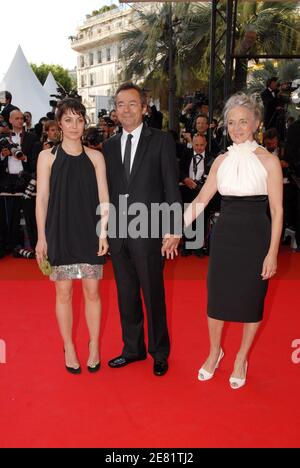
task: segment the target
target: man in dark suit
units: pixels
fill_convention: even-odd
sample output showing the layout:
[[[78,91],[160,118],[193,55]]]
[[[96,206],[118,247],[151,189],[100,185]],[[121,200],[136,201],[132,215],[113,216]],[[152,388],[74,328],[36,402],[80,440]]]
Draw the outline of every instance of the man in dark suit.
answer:
[[[182,200],[186,204],[190,204],[196,197],[204,185],[207,178],[214,159],[207,151],[207,141],[205,136],[196,134],[193,138],[192,143],[193,147],[190,149],[187,147],[181,156],[179,165],[180,167],[180,176]],[[183,247],[181,252],[182,256],[187,256],[193,253],[197,256],[201,258],[204,254],[202,245],[193,250],[186,249],[186,240],[184,237]],[[208,206],[204,214],[205,219],[204,223],[206,224],[207,213],[209,212]]]
[[[278,78],[274,77],[268,79],[266,83],[266,89],[261,93],[261,97],[263,102],[264,108],[264,126],[265,130],[270,129],[268,128],[276,127],[277,119],[277,112],[278,102],[277,98],[278,88]]]
[[[9,121],[12,127],[12,132],[8,139],[10,143],[17,145],[22,148],[22,157],[17,157],[8,151],[2,151],[0,162],[0,185],[5,192],[13,194],[18,193],[23,193],[29,183],[30,179],[35,177],[36,169],[36,158],[34,157],[33,150],[36,140],[33,134],[25,132],[23,126],[24,121],[22,112],[18,110],[13,110],[10,115]],[[23,210],[31,248],[34,249],[37,241],[37,231],[35,217],[35,197],[25,198],[21,196],[5,196],[7,219],[7,246],[9,250],[12,250],[20,245],[19,230],[21,214],[21,210]]]
[[[295,193],[295,234],[297,246],[296,252],[300,253],[300,116],[294,123],[290,125],[287,131],[287,137],[285,147],[285,161],[288,163],[292,176],[291,178],[294,183]]]
[[[19,110],[19,108],[11,104],[12,100],[12,96],[10,92],[6,91],[5,92],[5,105],[1,113],[1,114],[4,118],[4,119],[8,124],[10,117],[10,115],[13,110]]]
[[[111,368],[123,367],[133,362],[146,359],[146,348],[144,340],[144,321],[141,294],[142,290],[148,316],[148,350],[154,360],[154,375],[163,376],[168,370],[168,358],[170,350],[170,343],[167,324],[163,274],[163,257],[172,258],[176,255],[181,233],[181,200],[178,183],[175,146],[173,139],[170,135],[159,130],[147,128],[143,121],[147,106],[146,97],[139,87],[131,83],[126,83],[119,88],[116,94],[116,107],[118,118],[123,128],[123,132],[106,141],[103,146],[107,170],[107,177],[111,203],[116,208],[116,220],[120,220],[116,237],[111,234],[112,223],[110,220],[109,235],[110,249],[117,286],[124,346],[122,355],[108,362]],[[175,203],[180,227],[170,226],[170,231],[153,236],[151,232],[159,216],[151,217],[153,205],[165,203],[169,206]],[[139,226],[147,231],[142,236],[131,231],[133,217],[126,214],[136,210],[137,202],[146,209],[146,214]]]

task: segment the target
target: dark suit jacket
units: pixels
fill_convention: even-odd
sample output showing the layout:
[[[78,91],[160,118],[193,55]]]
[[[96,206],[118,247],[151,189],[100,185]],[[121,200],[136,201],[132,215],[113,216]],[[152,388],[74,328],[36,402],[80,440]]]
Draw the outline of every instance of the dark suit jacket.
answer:
[[[277,118],[276,113],[276,108],[278,105],[278,101],[275,93],[275,97],[274,97],[271,91],[267,88],[261,93],[262,102],[263,100],[264,110],[264,125],[265,129],[276,127],[276,122]]]
[[[194,150],[191,148],[186,148],[182,155],[180,159],[179,165],[180,171],[180,181],[182,181],[186,178],[190,177],[189,172],[192,159],[194,154]],[[214,159],[210,154],[206,152],[205,154],[204,163],[204,175],[208,176],[211,167],[214,161]]]
[[[5,107],[4,107],[1,113],[1,114],[4,118],[4,120],[8,123],[9,123],[10,113],[14,110],[19,110],[19,108],[11,104],[9,104]]]
[[[121,133],[103,143],[103,151],[106,163],[108,184],[110,197],[110,203],[114,205],[116,210],[117,227],[119,228],[118,222],[119,216],[123,216],[124,210],[119,204],[119,196],[122,204],[128,205],[128,209],[135,203],[142,203],[150,210],[152,203],[160,204],[164,202],[170,205],[174,203],[182,204],[178,183],[178,172],[177,168],[175,144],[172,136],[159,130],[148,128],[144,124],[136,153],[129,182],[127,181],[121,155]],[[136,251],[142,255],[161,252],[161,238],[165,233],[161,232],[160,238],[156,239],[151,238],[151,215],[148,219],[148,238],[140,238],[132,240],[135,244]],[[124,241],[118,234],[115,239],[110,236],[110,248],[112,253],[118,253]],[[128,217],[127,226],[133,218]],[[174,234],[174,225],[169,232]]]
[[[285,147],[284,159],[288,162],[291,167],[296,173],[299,178],[300,176],[300,118],[290,125],[287,132],[287,137]]]

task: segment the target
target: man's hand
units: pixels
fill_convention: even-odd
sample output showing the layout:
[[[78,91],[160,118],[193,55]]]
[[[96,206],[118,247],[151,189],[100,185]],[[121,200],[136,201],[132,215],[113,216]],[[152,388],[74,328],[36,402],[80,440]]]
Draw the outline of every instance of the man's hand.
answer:
[[[11,155],[10,150],[7,148],[3,148],[1,152],[1,155],[3,158],[8,157]]]
[[[162,256],[173,260],[177,255],[178,257],[178,246],[181,238],[182,237],[169,234],[166,234],[163,241],[163,244],[161,252],[162,252]]]
[[[185,132],[181,134],[183,135],[182,136],[187,143],[191,143],[192,145],[192,137],[190,133]]]
[[[184,183],[188,188],[193,190],[197,188],[197,184],[192,180],[194,179],[189,178],[185,178],[183,181]]]
[[[287,162],[284,160],[280,160],[281,166],[283,168],[288,168],[289,166],[288,162]]]
[[[193,103],[188,103],[183,109],[184,112],[187,112],[193,108]]]

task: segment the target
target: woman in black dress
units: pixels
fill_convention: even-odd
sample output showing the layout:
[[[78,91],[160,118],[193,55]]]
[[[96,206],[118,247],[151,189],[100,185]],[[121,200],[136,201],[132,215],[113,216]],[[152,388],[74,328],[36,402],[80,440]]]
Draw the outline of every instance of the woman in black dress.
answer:
[[[86,109],[78,100],[68,98],[60,102],[56,117],[63,136],[61,145],[41,152],[38,159],[37,180],[37,204],[36,211],[38,230],[38,242],[36,248],[36,255],[39,265],[47,256],[52,267],[50,279],[56,283],[56,308],[57,318],[64,345],[66,368],[70,373],[79,374],[81,369],[74,345],[72,333],[73,316],[72,309],[72,280],[81,278],[85,302],[86,318],[90,336],[89,349],[90,354],[87,365],[90,372],[96,372],[100,369],[99,342],[101,311],[101,304],[99,296],[99,281],[102,277],[104,257],[108,250],[106,234],[109,196],[107,187],[105,163],[102,154],[95,150],[83,147],[81,139],[86,125]]]
[[[255,142],[254,135],[260,123],[260,108],[255,99],[244,94],[236,94],[227,101],[224,114],[225,123],[233,143],[226,154],[220,156],[215,160],[205,186],[185,213],[185,222],[188,226],[202,211],[218,190],[222,196],[221,213],[213,232],[208,275],[208,323],[210,339],[210,355],[199,371],[198,379],[202,381],[210,380],[224,355],[221,344],[224,321],[244,323],[243,336],[230,380],[231,388],[236,389],[245,386],[249,351],[263,317],[264,301],[267,292],[268,280],[276,273],[278,252],[281,234],[283,213],[282,204],[283,183],[281,166],[277,157],[269,153]],[[268,204],[270,206],[271,223],[267,213]]]

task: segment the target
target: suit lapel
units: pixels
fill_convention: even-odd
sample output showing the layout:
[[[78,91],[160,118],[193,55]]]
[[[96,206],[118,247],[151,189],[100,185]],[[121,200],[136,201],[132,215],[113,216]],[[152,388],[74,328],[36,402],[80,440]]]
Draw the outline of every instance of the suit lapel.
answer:
[[[135,156],[129,181],[129,185],[131,184],[141,165],[145,155],[145,153],[147,149],[149,141],[149,137],[152,135],[151,129],[144,125],[141,134],[137,149]]]

